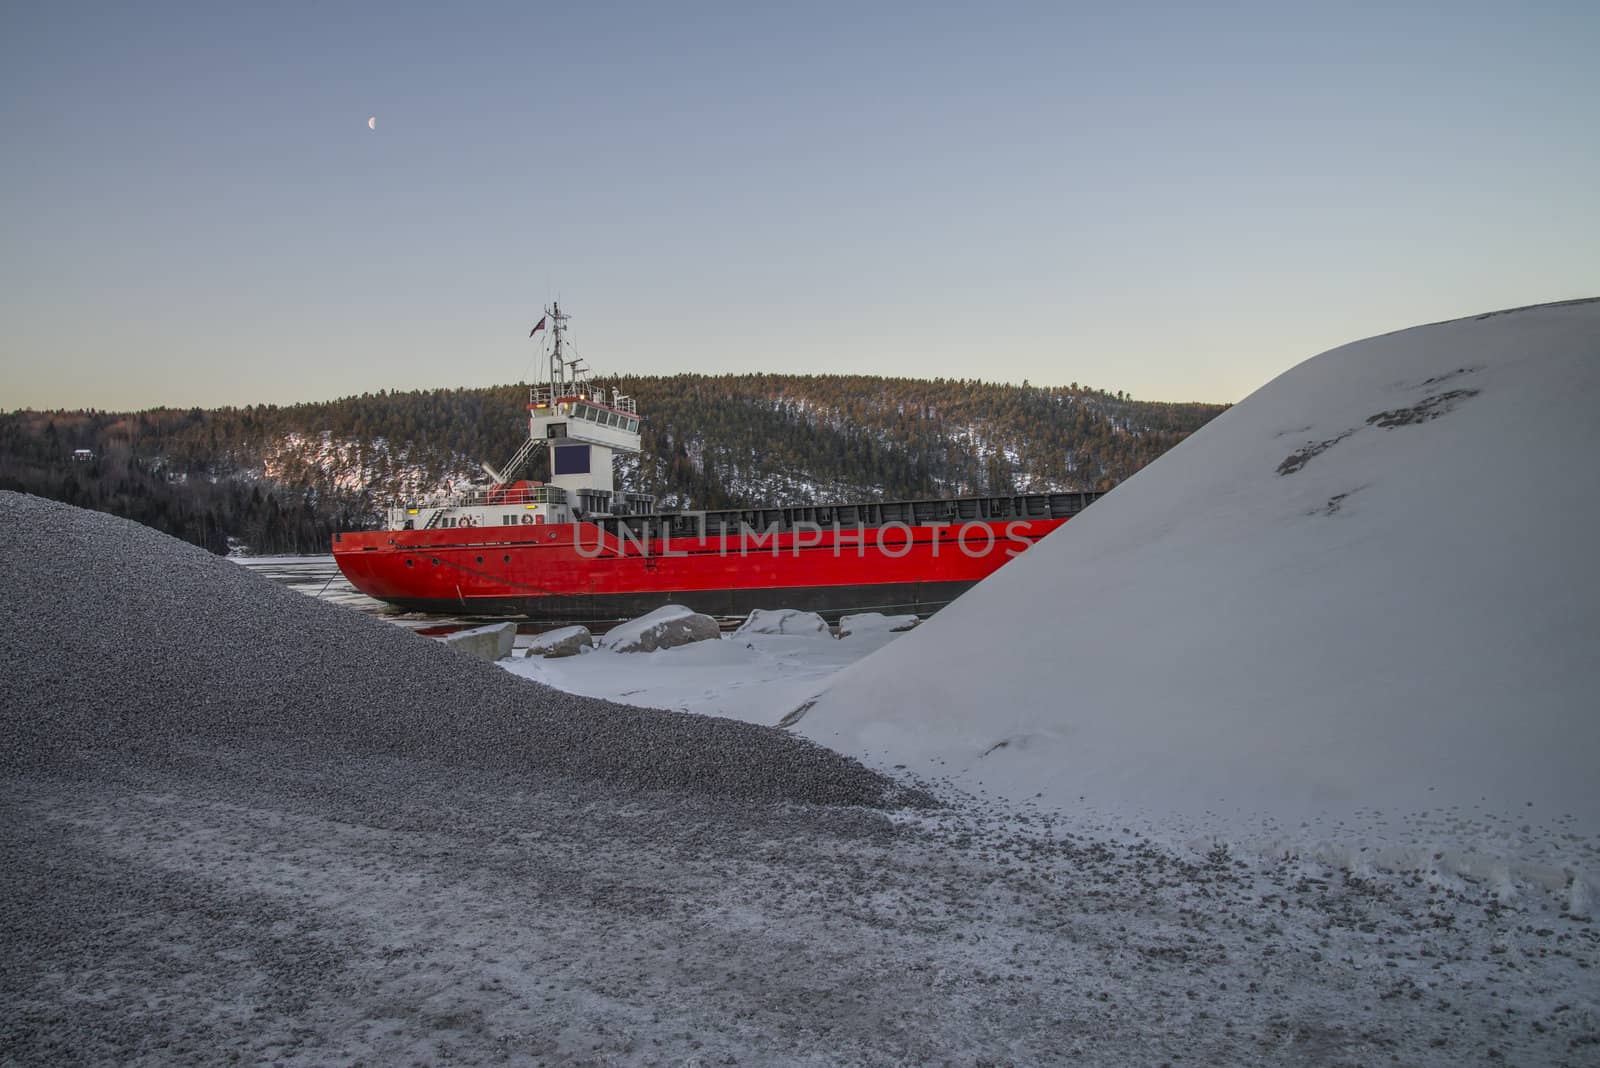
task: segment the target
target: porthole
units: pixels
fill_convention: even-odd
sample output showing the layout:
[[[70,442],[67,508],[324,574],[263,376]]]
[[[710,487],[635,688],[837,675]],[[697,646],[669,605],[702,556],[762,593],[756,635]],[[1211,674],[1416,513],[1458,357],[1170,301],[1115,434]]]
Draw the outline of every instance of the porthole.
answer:
[[[476,557],[476,561],[479,565],[484,563],[484,558],[485,557],[481,556]]]
[[[504,556],[504,562],[508,564],[511,562],[511,556],[508,554]]]
[[[414,560],[410,559],[406,559],[405,563],[408,568],[414,566]]]
[[[439,559],[435,557],[436,558],[431,558],[432,565],[436,566],[440,563]]]

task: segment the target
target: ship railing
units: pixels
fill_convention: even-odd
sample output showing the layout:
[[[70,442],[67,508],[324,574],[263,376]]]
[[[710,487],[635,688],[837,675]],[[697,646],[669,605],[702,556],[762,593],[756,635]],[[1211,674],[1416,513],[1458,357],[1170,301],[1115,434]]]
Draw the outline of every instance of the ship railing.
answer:
[[[513,505],[565,504],[567,500],[567,490],[557,486],[543,485],[532,487],[508,486],[475,487],[452,498],[450,506],[456,508]]]
[[[567,500],[567,491],[559,486],[542,485],[538,486],[513,486],[476,488],[464,494],[463,506],[533,505],[544,504],[564,504]]]
[[[567,491],[561,487],[548,485],[532,486],[511,486],[476,487],[452,494],[447,497],[423,502],[398,502],[397,507],[409,509],[450,509],[523,505],[566,504],[568,499]]]
[[[636,399],[612,388],[609,401],[604,388],[596,390],[570,383],[559,389],[553,383],[531,385],[529,395],[530,407],[552,409],[560,402],[577,400],[637,416],[638,408]]]

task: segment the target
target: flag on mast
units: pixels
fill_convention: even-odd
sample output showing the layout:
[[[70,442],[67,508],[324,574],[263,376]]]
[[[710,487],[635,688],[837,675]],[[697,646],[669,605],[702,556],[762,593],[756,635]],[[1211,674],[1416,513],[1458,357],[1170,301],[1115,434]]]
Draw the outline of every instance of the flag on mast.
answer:
[[[542,317],[537,324],[533,327],[528,336],[531,338],[541,330],[545,328],[548,316]]]

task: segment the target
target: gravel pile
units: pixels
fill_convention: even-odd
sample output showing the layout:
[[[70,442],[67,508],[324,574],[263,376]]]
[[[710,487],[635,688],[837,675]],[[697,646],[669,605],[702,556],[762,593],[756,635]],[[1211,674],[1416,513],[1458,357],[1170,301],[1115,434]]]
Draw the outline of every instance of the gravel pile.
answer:
[[[0,771],[82,773],[97,765],[196,764],[210,751],[250,749],[304,756],[392,756],[654,790],[765,800],[882,807],[929,804],[929,799],[830,751],[779,731],[730,720],[628,707],[560,692],[513,676],[392,625],[288,591],[223,559],[134,523],[20,494],[0,491],[0,662],[6,666],[0,708]]]

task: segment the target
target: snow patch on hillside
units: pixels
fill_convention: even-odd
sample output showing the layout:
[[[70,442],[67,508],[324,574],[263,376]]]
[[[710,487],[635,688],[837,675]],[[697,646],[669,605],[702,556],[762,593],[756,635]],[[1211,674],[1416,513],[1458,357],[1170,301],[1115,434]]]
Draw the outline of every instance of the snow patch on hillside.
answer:
[[[458,483],[482,477],[481,468],[469,458],[458,456],[442,466],[437,463],[422,463],[416,458],[417,450],[409,443],[394,448],[386,438],[378,437],[369,442],[338,438],[326,431],[314,435],[290,432],[271,445],[262,457],[263,476],[286,486],[306,483],[352,493],[370,490],[379,497],[426,501],[447,496]]]

